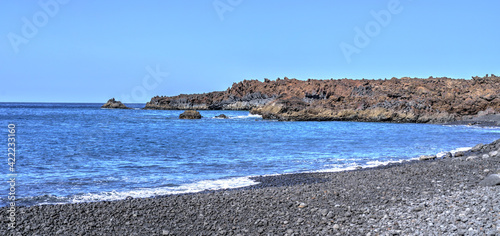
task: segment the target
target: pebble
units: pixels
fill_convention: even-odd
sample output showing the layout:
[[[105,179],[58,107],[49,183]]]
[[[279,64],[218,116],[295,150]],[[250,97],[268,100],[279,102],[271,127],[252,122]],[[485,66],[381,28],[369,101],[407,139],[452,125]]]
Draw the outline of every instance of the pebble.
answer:
[[[500,175],[498,174],[492,174],[488,176],[483,180],[479,183],[479,185],[484,186],[493,186],[500,185]]]
[[[419,160],[423,161],[428,160],[432,160],[436,158],[436,156],[434,155],[423,155],[419,157]]]
[[[466,158],[466,161],[469,161],[473,160],[478,159],[478,156],[470,156]]]

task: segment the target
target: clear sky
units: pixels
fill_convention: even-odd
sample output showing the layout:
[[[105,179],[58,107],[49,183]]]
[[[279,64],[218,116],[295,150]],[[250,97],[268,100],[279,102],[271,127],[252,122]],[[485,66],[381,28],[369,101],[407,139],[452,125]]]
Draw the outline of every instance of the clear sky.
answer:
[[[301,79],[377,78],[443,76],[469,79],[474,75],[500,74],[500,1],[467,1],[397,0],[363,1],[327,0],[306,1],[288,0],[192,0],[101,1],[53,0],[0,0],[0,102],[104,102],[113,97],[124,102],[147,102],[154,95],[176,95],[182,93],[199,93],[223,90],[244,79],[273,79],[286,77]]]

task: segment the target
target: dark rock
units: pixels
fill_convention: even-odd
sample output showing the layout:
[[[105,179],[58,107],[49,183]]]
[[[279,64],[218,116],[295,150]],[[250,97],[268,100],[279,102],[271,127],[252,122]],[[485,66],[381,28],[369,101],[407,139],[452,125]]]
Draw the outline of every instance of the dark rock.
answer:
[[[111,99],[109,99],[105,104],[101,106],[101,108],[116,109],[131,109],[123,104],[122,102],[118,101],[117,101],[113,98]]]
[[[498,174],[492,174],[490,175],[484,179],[478,184],[481,186],[491,186],[500,185],[500,175]]]
[[[225,115],[225,114],[221,114],[217,116],[214,117],[217,118],[223,119],[227,119],[230,118]]]
[[[461,157],[465,155],[465,152],[461,151],[457,151],[456,153],[455,151],[454,157]]]
[[[194,110],[186,110],[186,111],[179,115],[179,119],[201,119],[202,117],[200,113],[198,111]]]
[[[477,152],[483,149],[484,145],[482,144],[478,144],[476,145],[471,149],[469,150],[472,152]]]

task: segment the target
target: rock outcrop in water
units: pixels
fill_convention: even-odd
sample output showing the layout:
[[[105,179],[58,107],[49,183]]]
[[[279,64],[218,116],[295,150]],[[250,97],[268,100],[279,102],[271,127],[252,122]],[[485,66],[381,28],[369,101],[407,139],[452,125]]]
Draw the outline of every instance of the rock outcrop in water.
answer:
[[[178,116],[180,117],[178,118],[183,119],[201,119],[202,117],[200,113],[198,111],[194,110],[187,110]]]
[[[225,91],[189,95],[183,94],[171,97],[153,97],[144,109],[190,109],[213,110],[251,110],[252,114],[262,115],[264,119],[315,121],[333,120],[340,121],[406,122],[425,123],[429,122],[441,123],[500,113],[500,77],[487,75],[483,77],[474,77],[470,80],[445,78],[435,78],[421,79],[408,77],[379,80],[354,80],[350,79],[332,80],[317,80],[309,79],[305,81],[285,78],[273,81],[266,79],[262,82],[255,80],[247,80],[234,84]]]
[[[116,109],[131,109],[123,104],[122,102],[118,101],[117,101],[113,98],[111,99],[109,99],[105,104],[101,106],[101,108]]]
[[[215,118],[223,119],[227,119],[230,118],[225,115],[225,114],[222,114],[215,116]]]

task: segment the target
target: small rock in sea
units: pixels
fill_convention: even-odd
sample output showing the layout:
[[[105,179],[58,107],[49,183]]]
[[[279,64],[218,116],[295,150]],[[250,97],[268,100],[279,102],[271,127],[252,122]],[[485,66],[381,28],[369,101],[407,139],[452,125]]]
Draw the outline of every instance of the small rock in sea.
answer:
[[[200,113],[198,111],[194,110],[186,110],[186,111],[179,115],[179,119],[201,119],[202,117]]]
[[[500,185],[500,175],[498,174],[491,174],[479,183],[480,186],[493,186]]]
[[[447,152],[443,157],[444,158],[452,158],[453,156],[451,152]]]
[[[484,145],[482,144],[478,144],[469,150],[472,152],[481,151],[479,150],[483,149]]]
[[[484,159],[486,159],[490,157],[488,154],[483,154],[482,157]]]
[[[224,119],[228,119],[228,118],[225,114],[221,114],[217,116],[214,117],[217,118]]]
[[[419,157],[419,160],[423,161],[426,160],[431,160],[436,158],[436,156],[434,155],[423,155]]]
[[[478,158],[478,156],[470,156],[466,158],[466,161],[470,161]]]
[[[134,198],[130,196],[128,196],[127,195],[126,200],[132,200]]]
[[[111,99],[109,99],[105,104],[101,106],[101,108],[116,109],[132,109],[130,108],[125,106],[122,102],[118,101],[117,101],[113,98]]]
[[[488,154],[492,157],[496,157],[499,153],[498,151],[493,151]]]

